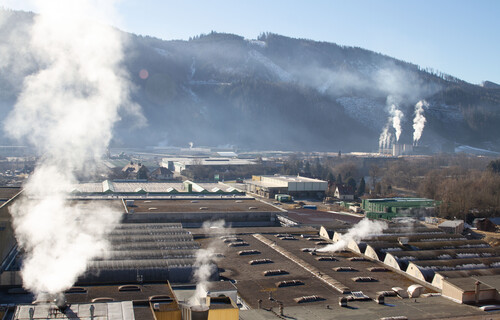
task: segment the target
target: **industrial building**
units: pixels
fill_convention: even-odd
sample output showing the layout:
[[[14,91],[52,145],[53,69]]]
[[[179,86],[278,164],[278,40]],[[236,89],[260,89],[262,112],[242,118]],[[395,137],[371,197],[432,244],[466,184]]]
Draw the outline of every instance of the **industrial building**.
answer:
[[[160,196],[191,195],[243,195],[244,193],[230,186],[220,183],[204,183],[202,184],[187,180],[183,182],[158,182],[136,181],[117,181],[105,180],[100,183],[82,183],[74,185],[71,190],[67,190],[75,197],[81,197],[85,198],[90,196],[109,195],[117,197],[129,197],[133,198],[147,195],[150,196]]]
[[[332,253],[317,251],[342,237],[352,225],[341,219],[354,223],[362,218],[350,215],[342,216],[314,210],[294,210],[288,218],[282,210],[250,197],[240,195],[197,192],[195,188],[210,189],[210,184],[191,184],[191,194],[162,194],[153,192],[126,193],[136,184],[109,182],[101,185],[101,191],[77,194],[73,193],[71,199],[84,204],[90,199],[110,202],[123,209],[123,220],[109,234],[110,249],[107,255],[89,262],[87,272],[64,294],[69,307],[61,309],[50,300],[33,305],[33,295],[22,290],[18,261],[8,263],[12,268],[0,275],[0,319],[29,319],[31,311],[42,319],[50,312],[55,318],[106,319],[193,319],[202,313],[205,319],[269,319],[279,317],[310,319],[313,313],[318,319],[380,319],[386,317],[405,317],[413,319],[433,319],[463,316],[482,316],[484,312],[477,308],[457,304],[451,300],[461,292],[463,297],[470,297],[470,284],[454,291],[455,285],[446,286],[444,282],[459,276],[442,277],[442,288],[405,272],[403,261],[406,257],[395,253],[406,252],[409,257],[412,252],[438,251],[437,246],[451,247],[434,255],[422,255],[407,259],[406,266],[419,261],[436,261],[449,256],[453,259],[488,258],[489,267],[475,270],[492,270],[499,254],[480,240],[470,241],[457,234],[445,234],[442,230],[418,225],[391,225],[379,235],[348,244],[350,249]],[[201,249],[210,249],[213,254],[209,264],[212,271],[205,298],[197,308],[192,309],[188,302],[195,290],[192,271],[196,270],[196,254]],[[493,296],[494,280],[483,279],[482,296]],[[202,221],[226,220],[224,228],[203,229]],[[319,221],[330,221],[329,227],[318,230],[300,223],[309,221],[311,226]],[[297,220],[293,227],[281,227],[279,222],[283,217]],[[408,288],[422,286],[414,298],[408,300]],[[391,253],[398,268],[383,263]],[[472,250],[477,250],[481,257],[471,257]],[[8,201],[0,210],[0,217],[8,206]],[[449,299],[437,295],[448,291]],[[478,272],[475,277],[492,275]]]
[[[205,196],[199,197],[160,199],[153,198],[123,201],[125,213],[122,219],[128,223],[141,223],[180,222],[187,227],[199,227],[206,221],[215,221],[223,219],[227,223],[234,227],[267,226],[275,226],[279,225],[277,217],[282,211],[264,202],[256,200],[250,197],[212,197]]]
[[[235,302],[229,296],[221,295],[215,297],[207,296],[200,308],[202,312],[183,301],[179,300],[168,282],[163,284],[139,284],[115,286],[111,285],[77,286],[71,288],[64,293],[65,301],[57,304],[51,301],[40,301],[35,304],[22,304],[13,310],[13,320],[64,319],[72,319],[91,320],[96,319],[119,320],[168,320],[195,319],[201,313],[205,313],[205,319],[216,319],[239,320],[239,310]]]
[[[224,157],[182,157],[180,158],[163,158],[161,165],[168,169],[176,172],[181,173],[185,170],[191,169],[195,166],[209,166],[213,169],[217,171],[225,171],[226,169],[238,167],[253,166],[257,163],[255,160]]]
[[[500,274],[500,249],[491,247],[485,242],[481,240],[469,240],[459,234],[449,234],[438,228],[431,228],[418,225],[402,226],[392,224],[380,234],[368,237],[359,241],[351,241],[347,244],[349,249],[362,255],[368,259],[383,262],[389,269],[404,272],[421,284],[429,284],[437,290],[441,290],[443,295],[459,301],[461,303],[470,303],[470,299],[465,293],[461,296],[466,300],[459,300],[456,291],[470,292],[470,280],[465,280],[474,276],[487,276]],[[349,229],[340,228],[333,233],[333,242],[338,242]],[[500,287],[498,282],[490,281],[489,286],[493,288],[498,291]],[[325,229],[321,231],[324,237],[330,237],[332,232]],[[487,299],[479,298],[478,303],[492,302]],[[446,282],[449,278],[453,285]],[[491,297],[492,295],[485,295],[483,297]],[[460,287],[461,283],[465,287]]]
[[[365,212],[367,217],[374,219],[385,219],[390,220],[396,216],[413,215],[426,215],[433,214],[436,206],[440,204],[432,199],[418,198],[385,198],[381,199],[362,199],[362,208]]]
[[[253,176],[251,180],[246,180],[244,181],[247,186],[247,191],[254,193],[267,198],[273,198],[277,194],[288,194],[294,197],[303,198],[317,198],[321,199],[323,198],[328,187],[328,183],[326,181],[304,177],[298,176],[286,176],[274,175],[272,176]]]
[[[180,223],[164,224],[159,223],[151,224],[142,224],[121,224],[115,227],[109,236],[110,248],[105,257],[98,258],[88,263],[86,272],[77,279],[76,285],[116,284],[133,283],[154,283],[168,281],[176,283],[191,283],[195,259],[195,253],[199,248],[199,244],[195,242],[190,232],[184,229]],[[0,276],[0,286],[18,286],[22,285],[19,268],[20,263],[14,263]],[[215,272],[211,277],[215,280],[219,278]],[[216,270],[215,263],[212,267]],[[18,260],[23,259],[19,255]]]

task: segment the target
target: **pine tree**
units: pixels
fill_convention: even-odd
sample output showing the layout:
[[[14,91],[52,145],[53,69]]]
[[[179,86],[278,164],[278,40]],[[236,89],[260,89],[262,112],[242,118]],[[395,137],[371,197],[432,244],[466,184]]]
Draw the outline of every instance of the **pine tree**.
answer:
[[[365,177],[362,177],[359,184],[357,192],[358,196],[362,196],[365,192],[366,184],[364,178]]]
[[[356,182],[354,178],[350,177],[346,180],[346,184],[351,187],[354,192],[356,191]]]

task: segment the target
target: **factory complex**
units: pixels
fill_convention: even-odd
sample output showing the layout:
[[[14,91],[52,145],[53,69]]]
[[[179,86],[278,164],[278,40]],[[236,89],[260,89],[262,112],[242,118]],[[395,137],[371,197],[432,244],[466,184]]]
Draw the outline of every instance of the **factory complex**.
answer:
[[[460,234],[448,234],[439,228],[423,227],[405,227],[395,224],[384,230],[382,234],[370,236],[356,241],[350,240],[347,245],[349,249],[372,261],[379,261],[387,268],[399,273],[403,272],[419,283],[440,292],[444,296],[460,303],[471,304],[478,304],[483,302],[500,301],[498,277],[500,279],[500,248],[491,246],[482,240],[469,240]],[[344,236],[349,230],[340,228],[334,231],[328,231],[326,227],[322,227],[320,233],[323,238],[337,242],[342,240]],[[474,286],[470,286],[471,281],[478,284]]]
[[[41,299],[22,288],[23,252],[15,238],[8,207],[23,200],[21,190],[4,190],[10,197],[0,208],[0,320],[21,319],[213,319],[410,319],[482,319],[486,316],[500,317],[500,311],[483,311],[500,303],[500,250],[481,240],[471,240],[461,234],[449,234],[438,228],[416,222],[389,223],[381,232],[352,236],[363,216],[359,214],[320,211],[310,208],[288,209],[276,204],[275,196],[285,194],[295,197],[320,197],[327,187],[324,181],[296,176],[255,176],[238,187],[222,183],[115,181],[76,184],[68,192],[68,202],[74,206],[112,207],[121,213],[121,219],[107,234],[108,247],[105,255],[95,255],[73,285],[55,299]],[[400,208],[408,208],[409,199],[391,200],[366,202],[372,212],[399,213]],[[428,208],[435,204],[429,199],[412,200],[415,207]],[[205,270],[203,281],[199,279],[198,270]],[[335,251],[328,249],[342,243]]]

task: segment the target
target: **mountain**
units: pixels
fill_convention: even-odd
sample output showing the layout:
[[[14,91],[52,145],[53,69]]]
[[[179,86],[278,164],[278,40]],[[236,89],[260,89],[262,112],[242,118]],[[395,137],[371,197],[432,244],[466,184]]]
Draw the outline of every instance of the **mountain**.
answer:
[[[270,33],[261,34],[256,40],[249,40],[237,35],[212,32],[194,37],[188,41],[165,41],[151,37],[122,33],[126,39],[124,67],[129,73],[134,87],[133,98],[141,107],[149,125],[136,129],[134,117],[125,115],[115,129],[113,146],[164,146],[168,145],[185,146],[191,141],[196,145],[233,145],[248,149],[273,149],[307,151],[373,151],[379,148],[379,137],[384,128],[395,137],[394,115],[399,119],[401,130],[400,143],[413,142],[415,106],[420,100],[427,100],[422,111],[426,121],[419,143],[437,151],[444,145],[455,143],[496,150],[500,150],[500,89],[493,85],[474,85],[448,75],[421,69],[419,66],[364,49],[302,39],[296,39]],[[32,52],[28,49],[16,53],[15,59],[26,60],[21,70],[9,68],[8,63],[0,64],[0,106],[5,115],[12,106],[22,87],[22,77],[37,70],[38,66]],[[34,17],[30,13],[10,11],[0,24],[0,38],[9,40],[1,43],[0,48],[13,42],[27,41],[29,26]]]

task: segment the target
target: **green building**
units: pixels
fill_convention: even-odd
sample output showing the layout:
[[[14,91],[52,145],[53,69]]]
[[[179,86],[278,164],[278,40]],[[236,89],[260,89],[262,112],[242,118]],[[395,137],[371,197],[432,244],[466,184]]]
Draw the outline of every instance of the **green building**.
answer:
[[[389,220],[397,216],[413,215],[413,213],[419,212],[423,209],[427,211],[434,211],[435,207],[440,204],[435,200],[423,198],[385,198],[381,199],[362,199],[362,208],[366,213],[367,217],[372,218],[380,218]]]

